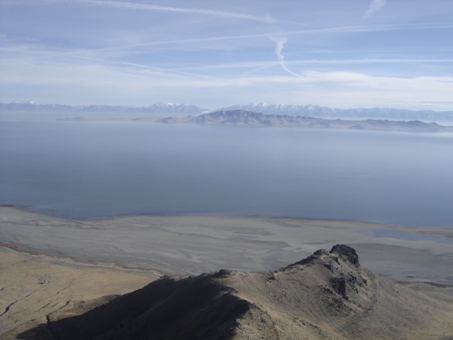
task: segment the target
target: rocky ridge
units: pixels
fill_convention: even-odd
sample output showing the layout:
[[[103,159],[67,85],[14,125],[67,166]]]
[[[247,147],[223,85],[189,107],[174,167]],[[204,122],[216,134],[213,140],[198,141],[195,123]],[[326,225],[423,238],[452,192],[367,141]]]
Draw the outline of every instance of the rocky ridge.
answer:
[[[431,299],[427,296],[374,274],[360,265],[358,255],[354,249],[345,245],[335,245],[330,251],[319,250],[309,257],[276,271],[250,273],[222,270],[212,273],[186,278],[166,276],[132,293],[112,298],[105,304],[78,316],[61,315],[57,313],[47,316],[47,323],[19,335],[19,338],[30,339],[233,339],[377,339],[448,338],[453,335],[453,327],[450,322],[453,316],[453,305]]]

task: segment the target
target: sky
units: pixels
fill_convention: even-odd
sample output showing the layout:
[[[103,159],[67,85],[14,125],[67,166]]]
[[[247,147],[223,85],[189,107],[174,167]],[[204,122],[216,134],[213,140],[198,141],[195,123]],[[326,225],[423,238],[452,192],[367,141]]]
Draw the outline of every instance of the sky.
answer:
[[[43,104],[85,105],[89,104],[145,106],[160,102],[186,103],[212,109],[233,105],[254,103],[316,105],[344,108],[371,107],[385,107],[440,111],[453,110],[453,0],[447,0],[230,0],[226,1],[210,0],[123,1],[109,0],[0,0],[0,101],[32,101]]]

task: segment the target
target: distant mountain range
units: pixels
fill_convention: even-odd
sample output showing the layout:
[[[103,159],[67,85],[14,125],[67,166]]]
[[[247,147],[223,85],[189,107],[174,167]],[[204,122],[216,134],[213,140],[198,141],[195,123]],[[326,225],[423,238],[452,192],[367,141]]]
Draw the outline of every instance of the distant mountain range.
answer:
[[[302,105],[268,104],[263,103],[257,104],[239,105],[231,106],[215,110],[211,110],[194,105],[175,103],[159,103],[149,106],[134,107],[130,106],[88,105],[77,106],[54,104],[39,104],[32,102],[0,102],[0,112],[7,112],[12,113],[16,112],[27,113],[39,112],[42,113],[62,113],[80,116],[87,118],[93,118],[95,114],[104,116],[121,114],[124,115],[145,115],[143,117],[150,115],[168,115],[178,116],[199,115],[211,112],[224,111],[237,111],[235,110],[254,112],[270,115],[282,115],[334,119],[338,118],[355,120],[364,119],[377,119],[400,120],[406,121],[411,120],[419,120],[427,122],[453,122],[453,111],[445,111],[441,112],[424,110],[420,111],[386,108],[366,108],[342,109],[313,105]]]
[[[274,115],[267,115],[262,113],[242,110],[222,110],[216,112],[204,114],[198,116],[178,117],[168,117],[157,120],[157,122],[171,124],[190,124],[213,125],[240,126],[273,127],[290,127],[313,128],[349,129],[364,130],[395,131],[418,132],[453,132],[453,127],[447,127],[434,123],[425,123],[417,120],[413,121],[401,121],[379,120],[368,119],[364,120],[352,120],[330,119],[284,115],[272,114]]]
[[[0,102],[0,111],[33,111],[60,112],[74,113],[78,114],[83,113],[112,113],[135,114],[147,114],[151,113],[164,114],[200,114],[210,112],[210,110],[194,105],[175,103],[159,103],[149,106],[136,107],[126,106],[93,105],[85,105],[77,106],[54,104],[39,104],[32,102]]]
[[[336,118],[359,119],[382,119],[405,120],[440,121],[453,121],[453,111],[448,111],[440,112],[424,110],[420,111],[407,110],[403,109],[381,108],[380,107],[372,108],[340,109],[314,105],[296,105],[274,104],[268,104],[262,103],[260,104],[253,104],[231,106],[220,109],[225,111],[238,110],[251,111],[271,115],[286,115],[336,119]]]

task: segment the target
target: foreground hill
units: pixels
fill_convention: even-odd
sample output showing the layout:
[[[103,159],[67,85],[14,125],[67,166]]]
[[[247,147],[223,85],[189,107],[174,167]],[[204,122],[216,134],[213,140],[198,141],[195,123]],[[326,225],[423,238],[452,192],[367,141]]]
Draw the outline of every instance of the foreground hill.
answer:
[[[418,132],[453,132],[453,128],[444,126],[434,123],[426,123],[419,121],[400,121],[378,120],[346,120],[334,119],[336,120],[307,117],[271,114],[273,115],[268,115],[257,112],[238,110],[220,111],[200,115],[178,118],[171,117],[159,119],[158,122],[163,123],[181,123],[211,125],[244,126],[269,127],[292,127],[315,128],[349,129],[364,130],[395,131]]]
[[[109,302],[82,315],[64,318],[68,315],[55,313],[47,316],[47,323],[20,334],[17,338],[26,339],[258,339],[443,339],[450,339],[453,335],[453,304],[446,302],[440,302],[425,295],[376,275],[361,266],[356,251],[346,245],[335,245],[330,252],[323,250],[316,251],[312,256],[286,267],[272,272],[250,273],[222,270],[218,272],[194,277],[183,278],[166,276],[136,291],[113,299]]]

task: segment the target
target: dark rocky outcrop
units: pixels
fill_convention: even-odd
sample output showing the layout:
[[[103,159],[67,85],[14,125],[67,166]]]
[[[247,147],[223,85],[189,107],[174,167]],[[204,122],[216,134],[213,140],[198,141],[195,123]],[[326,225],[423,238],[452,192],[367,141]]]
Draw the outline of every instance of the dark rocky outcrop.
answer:
[[[335,254],[341,257],[343,260],[348,261],[353,264],[357,266],[359,266],[359,258],[357,253],[355,249],[346,245],[336,245],[334,246],[333,246],[330,252],[330,254]]]

